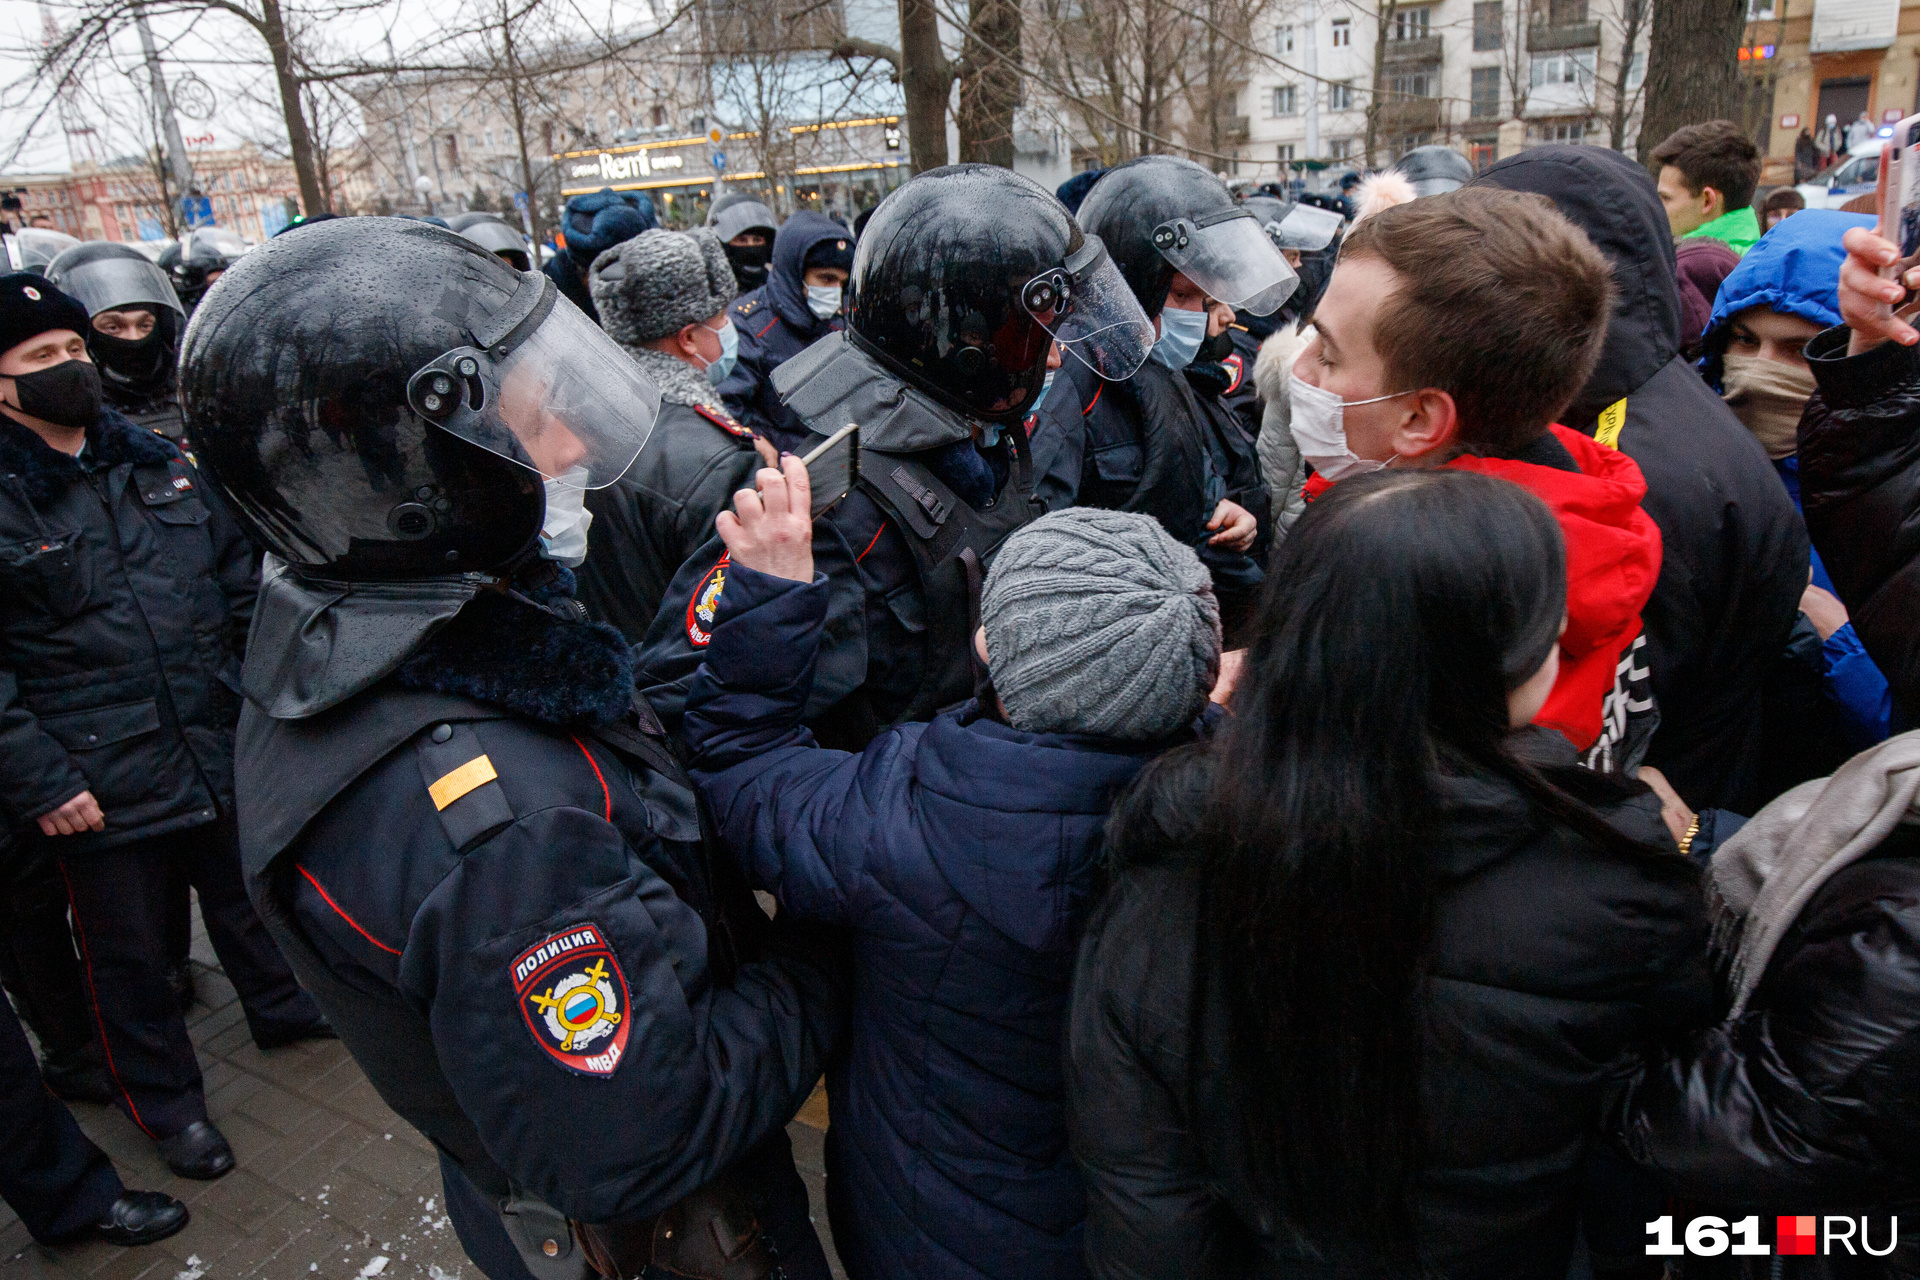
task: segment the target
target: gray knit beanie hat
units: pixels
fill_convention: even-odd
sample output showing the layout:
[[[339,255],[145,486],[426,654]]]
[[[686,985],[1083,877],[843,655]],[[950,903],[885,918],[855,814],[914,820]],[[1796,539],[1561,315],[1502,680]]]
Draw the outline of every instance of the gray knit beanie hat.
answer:
[[[668,336],[687,325],[706,321],[727,308],[737,294],[736,281],[720,241],[709,229],[701,228],[686,233],[652,228],[603,252],[595,259],[589,273],[589,289],[606,334],[622,345],[636,346]]]
[[[1218,675],[1221,646],[1219,611],[1209,573],[1193,550],[1176,541],[1149,515],[1077,507],[1046,515],[1012,534],[998,552],[983,589],[982,614],[991,678],[1013,727],[1025,731],[1092,735],[1146,742],[1172,734],[1201,713]]]

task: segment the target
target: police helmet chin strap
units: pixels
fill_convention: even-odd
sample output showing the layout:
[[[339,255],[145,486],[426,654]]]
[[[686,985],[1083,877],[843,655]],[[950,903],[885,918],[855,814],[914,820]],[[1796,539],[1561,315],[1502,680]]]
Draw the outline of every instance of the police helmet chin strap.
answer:
[[[589,622],[590,616],[585,604],[570,595],[543,602],[530,596],[526,591],[537,591],[551,584],[560,576],[562,566],[541,556],[537,542],[484,579],[486,586],[521,604],[544,613],[564,623],[578,625]]]

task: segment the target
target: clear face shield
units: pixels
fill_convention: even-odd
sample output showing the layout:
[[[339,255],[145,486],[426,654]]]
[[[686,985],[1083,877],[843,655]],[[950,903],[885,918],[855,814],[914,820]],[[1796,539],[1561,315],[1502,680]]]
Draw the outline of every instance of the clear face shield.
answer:
[[[1324,249],[1344,224],[1344,218],[1338,213],[1311,205],[1297,204],[1289,207],[1283,216],[1266,224],[1267,233],[1278,249],[1308,252]]]
[[[408,403],[417,413],[464,440],[530,470],[560,488],[591,490],[613,484],[631,465],[646,442],[659,412],[660,392],[625,353],[538,273],[528,272],[501,313],[475,334],[476,345],[452,349],[414,373],[407,386]]]
[[[109,257],[91,260],[68,267],[58,265],[52,283],[81,303],[91,317],[106,311],[141,306],[169,308],[184,318],[184,310],[165,272],[145,258]]]
[[[1237,207],[1194,219],[1179,218],[1160,224],[1153,232],[1152,243],[1166,261],[1209,296],[1255,315],[1268,315],[1279,309],[1297,286],[1298,278],[1250,210]]]
[[[1062,265],[1037,274],[1021,288],[1022,305],[1062,348],[1105,380],[1121,381],[1131,377],[1150,354],[1156,338],[1154,328],[1097,236],[1085,235],[1081,248],[1068,255]]]

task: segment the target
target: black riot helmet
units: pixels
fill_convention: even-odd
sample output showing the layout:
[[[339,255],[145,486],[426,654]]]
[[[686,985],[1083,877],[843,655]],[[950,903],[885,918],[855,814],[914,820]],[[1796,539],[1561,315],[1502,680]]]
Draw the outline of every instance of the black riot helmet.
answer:
[[[189,325],[180,373],[187,423],[201,465],[253,539],[304,578],[342,582],[393,582],[508,571],[534,548],[545,514],[544,486],[589,490],[613,483],[637,457],[657,414],[660,394],[633,362],[539,272],[522,273],[452,231],[392,218],[348,218],[320,223],[252,250],[211,289]]]
[[[1472,164],[1459,151],[1444,145],[1432,144],[1411,149],[1392,167],[1409,180],[1417,197],[1443,194],[1460,188],[1476,177]]]
[[[110,335],[90,325],[85,341],[107,387],[141,399],[166,392],[172,376],[185,314],[166,273],[139,251],[118,242],[87,242],[65,250],[46,267],[47,280],[81,303],[93,319],[105,312],[143,310],[154,315],[154,328],[144,339],[132,340]]]
[[[1169,156],[1143,156],[1109,170],[1094,185],[1076,215],[1081,227],[1104,241],[1149,317],[1160,314],[1174,273],[1183,273],[1212,298],[1258,316],[1274,313],[1294,289],[1297,277],[1263,231],[1255,212],[1240,205],[1219,178],[1192,161]]]
[[[168,273],[178,298],[188,312],[192,311],[214,280],[245,253],[245,245],[230,233],[219,229],[206,228],[184,232],[180,240],[166,249],[158,260],[159,267]]]
[[[998,166],[967,164],[930,170],[913,178],[881,201],[858,242],[846,292],[851,339],[915,387],[967,416],[1009,422],[1021,419],[1042,387],[1051,342],[1107,379],[1129,378],[1153,347],[1154,332],[1098,238],[1083,233],[1056,198],[1030,179]]]
[[[449,228],[498,256],[520,272],[531,268],[531,258],[526,240],[520,231],[498,214],[476,211],[456,215],[447,221]]]

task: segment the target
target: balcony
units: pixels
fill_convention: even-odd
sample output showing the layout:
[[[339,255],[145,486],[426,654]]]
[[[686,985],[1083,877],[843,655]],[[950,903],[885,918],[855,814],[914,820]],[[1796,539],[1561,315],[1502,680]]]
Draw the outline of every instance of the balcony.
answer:
[[[1389,40],[1384,47],[1383,61],[1388,64],[1411,62],[1439,62],[1442,58],[1442,35],[1431,35],[1423,38],[1410,40]]]
[[[1408,133],[1436,131],[1443,125],[1442,101],[1437,98],[1417,98],[1398,101],[1383,101],[1378,108],[1376,128],[1381,136],[1394,136]]]
[[[1225,144],[1242,144],[1249,141],[1251,121],[1249,116],[1241,115],[1220,117],[1221,142]]]
[[[1578,24],[1556,25],[1537,23],[1530,26],[1528,38],[1530,50],[1534,52],[1549,52],[1561,50],[1598,47],[1602,28],[1596,21]]]

